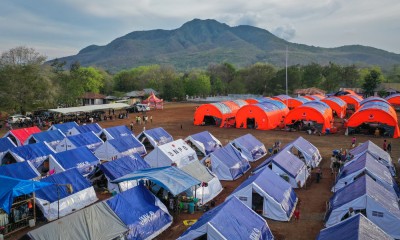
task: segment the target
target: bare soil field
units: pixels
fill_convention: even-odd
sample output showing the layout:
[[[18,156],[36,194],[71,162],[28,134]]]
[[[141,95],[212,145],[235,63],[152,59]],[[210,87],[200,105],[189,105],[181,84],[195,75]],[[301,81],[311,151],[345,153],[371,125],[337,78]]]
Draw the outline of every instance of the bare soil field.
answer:
[[[311,180],[307,182],[307,187],[295,190],[301,202],[300,211],[301,209],[300,221],[280,222],[267,219],[267,222],[277,240],[306,239],[315,239],[319,232],[323,227],[323,219],[326,209],[326,203],[332,195],[330,191],[334,181],[334,175],[331,174],[329,166],[330,158],[332,150],[341,148],[346,149],[350,148],[352,136],[345,136],[343,129],[337,133],[325,136],[309,135],[304,132],[287,132],[278,130],[264,131],[249,129],[219,128],[212,126],[193,126],[193,119],[195,108],[200,104],[184,103],[170,103],[165,105],[163,110],[152,110],[146,114],[153,117],[153,122],[145,125],[146,129],[158,127],[162,127],[174,137],[174,139],[184,138],[192,134],[207,130],[220,140],[224,145],[235,138],[248,133],[252,134],[269,148],[272,146],[275,141],[281,141],[283,146],[299,136],[304,137],[318,148],[323,158],[321,165],[323,176],[320,183],[316,183],[314,173]],[[174,219],[172,226],[155,239],[175,239],[181,235],[188,227],[183,224],[183,220],[196,219],[202,215],[202,212],[195,212],[194,214],[182,213],[173,215]],[[221,181],[224,188],[221,194],[217,196],[216,201],[217,205],[223,202],[228,195],[250,175],[251,169],[246,175],[234,181]],[[143,115],[131,113],[128,119],[118,119],[110,121],[98,122],[103,128],[112,126],[123,125],[129,126],[130,122],[134,120],[134,116]],[[367,140],[371,140],[379,146],[383,143],[384,138],[372,138],[374,136],[356,135],[357,142],[363,142]],[[400,140],[392,139],[392,158],[396,165],[400,152],[398,148]],[[135,136],[143,130],[144,125],[135,125],[134,130]],[[252,169],[262,163],[264,158],[252,164]],[[18,234],[8,239],[15,239],[22,234]],[[338,119],[336,125],[340,127],[341,124]],[[0,133],[5,134],[4,128]]]

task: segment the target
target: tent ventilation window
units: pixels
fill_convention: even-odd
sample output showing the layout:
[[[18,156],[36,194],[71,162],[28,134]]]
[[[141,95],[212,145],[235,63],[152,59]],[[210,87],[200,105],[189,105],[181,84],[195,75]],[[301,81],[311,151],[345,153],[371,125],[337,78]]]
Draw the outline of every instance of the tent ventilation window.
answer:
[[[379,217],[383,217],[384,216],[383,212],[373,211],[372,212],[372,216]]]

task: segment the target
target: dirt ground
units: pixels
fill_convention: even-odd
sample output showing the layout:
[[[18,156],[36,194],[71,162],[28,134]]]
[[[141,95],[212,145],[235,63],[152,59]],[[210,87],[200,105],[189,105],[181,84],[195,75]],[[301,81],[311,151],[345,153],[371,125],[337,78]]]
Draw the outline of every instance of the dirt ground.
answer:
[[[165,105],[164,109],[151,111],[146,114],[153,116],[153,123],[147,123],[145,126],[147,130],[155,127],[162,127],[174,137],[174,139],[184,138],[192,134],[207,130],[220,140],[224,145],[235,138],[248,133],[252,134],[269,148],[278,140],[282,142],[283,146],[299,136],[301,136],[308,140],[318,148],[323,158],[321,165],[323,173],[323,177],[320,183],[315,183],[315,177],[308,181],[305,188],[295,190],[301,202],[300,210],[301,211],[300,221],[280,222],[267,219],[267,222],[277,240],[292,239],[315,239],[319,232],[323,227],[323,219],[326,208],[326,203],[332,195],[330,191],[334,181],[334,175],[330,174],[329,163],[331,154],[333,149],[349,149],[351,142],[351,136],[345,136],[343,129],[340,133],[324,136],[308,135],[304,132],[287,132],[278,130],[266,131],[262,131],[250,129],[229,129],[210,126],[194,126],[192,122],[195,109],[199,104],[185,103],[170,103]],[[200,217],[203,212],[196,212],[193,214],[182,213],[173,215],[174,219],[172,226],[155,239],[175,239],[181,235],[188,227],[183,225],[183,220],[196,219]],[[221,194],[217,196],[216,201],[217,205],[223,202],[228,195],[249,176],[251,169],[246,175],[234,181],[221,181],[224,188]],[[107,127],[121,125],[127,125],[129,128],[129,123],[134,120],[134,116],[140,114],[130,114],[128,119],[119,119],[111,121],[105,121],[98,123],[103,127]],[[392,158],[396,165],[400,152],[398,148],[400,139],[391,139],[392,143]],[[363,142],[367,140],[371,140],[379,146],[383,144],[383,138],[373,138],[372,136],[356,135],[358,142]],[[134,130],[135,135],[139,133],[143,130],[143,125],[135,125]],[[254,163],[251,163],[252,169],[262,163],[264,158]],[[16,235],[8,239],[14,239],[18,236]],[[339,119],[336,125],[340,126]]]

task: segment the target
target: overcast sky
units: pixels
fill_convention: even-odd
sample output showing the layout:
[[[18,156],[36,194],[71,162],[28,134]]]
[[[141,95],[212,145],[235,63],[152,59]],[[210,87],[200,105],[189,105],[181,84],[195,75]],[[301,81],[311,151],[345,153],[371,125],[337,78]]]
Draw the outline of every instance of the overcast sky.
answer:
[[[396,53],[400,53],[400,0],[394,0],[246,0],[117,0],[0,0],[0,53],[21,45],[34,48],[49,59],[77,54],[80,49],[92,44],[105,45],[116,38],[133,31],[143,30],[164,29],[169,30],[178,28],[186,22],[195,18],[202,19],[213,19],[231,26],[244,25],[250,25],[265,29],[291,42],[323,47],[336,47],[345,45],[356,44],[366,45]]]

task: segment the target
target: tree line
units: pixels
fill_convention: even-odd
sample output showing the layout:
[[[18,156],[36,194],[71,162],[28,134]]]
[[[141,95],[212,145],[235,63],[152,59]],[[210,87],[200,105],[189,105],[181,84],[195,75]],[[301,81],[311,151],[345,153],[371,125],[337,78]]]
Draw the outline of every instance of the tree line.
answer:
[[[367,95],[371,95],[380,82],[400,82],[400,65],[393,66],[389,71],[384,72],[378,66],[372,67],[358,67],[354,65],[343,66],[333,63],[322,65],[315,63],[304,65],[293,65],[286,68],[279,68],[267,63],[258,63],[242,68],[237,68],[229,63],[211,64],[205,69],[193,69],[183,72],[179,72],[171,66],[150,65],[133,68],[113,74],[103,69],[95,67],[83,67],[77,61],[67,67],[65,62],[55,60],[48,64],[45,57],[32,48],[22,47],[16,47],[0,54],[0,110],[10,112],[21,112],[30,111],[42,108],[47,108],[75,106],[79,104],[78,98],[86,92],[102,93],[106,95],[121,96],[130,91],[152,88],[158,91],[164,100],[183,100],[188,96],[200,96],[238,94],[257,94],[267,96],[284,94],[286,87],[286,70],[288,81],[288,91],[290,95],[297,88],[317,87],[330,92],[335,92],[341,87],[362,87]]]

